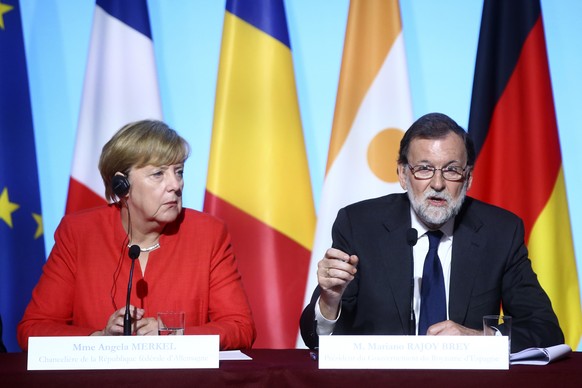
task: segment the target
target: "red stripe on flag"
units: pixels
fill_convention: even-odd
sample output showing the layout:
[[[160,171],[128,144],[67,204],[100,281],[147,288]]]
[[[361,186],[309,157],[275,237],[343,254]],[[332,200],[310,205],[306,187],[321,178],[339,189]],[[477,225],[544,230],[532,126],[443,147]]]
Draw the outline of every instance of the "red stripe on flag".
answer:
[[[257,338],[253,346],[257,348],[295,348],[299,319],[302,309],[310,256],[310,251],[276,230],[207,191],[205,195],[204,210],[225,221],[232,237],[232,241],[243,283],[252,309],[257,331]]]
[[[539,18],[524,44],[523,49],[514,71],[506,87],[495,108],[487,137],[478,158],[474,174],[474,182],[471,192],[473,196],[507,209],[519,215],[524,221],[528,240],[534,223],[545,206],[553,190],[561,163],[561,158],[551,86],[541,18]]]
[[[86,186],[73,178],[70,178],[69,189],[66,207],[66,213],[68,214],[79,210],[91,208],[105,205],[107,203],[104,198],[98,195]]]

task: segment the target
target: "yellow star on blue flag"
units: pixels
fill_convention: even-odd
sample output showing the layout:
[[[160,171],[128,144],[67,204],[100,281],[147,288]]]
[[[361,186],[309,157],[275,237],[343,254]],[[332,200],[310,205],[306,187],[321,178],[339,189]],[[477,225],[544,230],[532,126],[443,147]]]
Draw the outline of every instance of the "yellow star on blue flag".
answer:
[[[4,4],[0,2],[0,29],[5,29],[4,18],[4,14],[12,10],[14,7],[10,5],[6,4]]]
[[[0,195],[0,220],[3,220],[11,229],[13,226],[12,217],[12,213],[18,209],[20,205],[10,202],[8,195],[8,191],[5,187]]]

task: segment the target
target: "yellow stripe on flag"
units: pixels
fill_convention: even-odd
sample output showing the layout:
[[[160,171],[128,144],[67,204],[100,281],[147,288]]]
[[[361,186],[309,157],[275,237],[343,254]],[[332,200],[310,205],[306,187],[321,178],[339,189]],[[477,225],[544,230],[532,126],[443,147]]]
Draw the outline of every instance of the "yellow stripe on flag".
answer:
[[[224,34],[219,71],[212,143],[210,154],[207,190],[238,208],[293,239],[302,246],[311,250],[315,218],[307,158],[305,151],[294,77],[291,53],[287,46],[233,15],[227,12],[225,18]]]
[[[538,276],[542,286],[549,296],[565,336],[566,343],[573,349],[577,349],[582,333],[582,315],[574,249],[573,245],[563,172],[561,167],[554,188],[547,204],[534,224],[528,244],[533,267]]]

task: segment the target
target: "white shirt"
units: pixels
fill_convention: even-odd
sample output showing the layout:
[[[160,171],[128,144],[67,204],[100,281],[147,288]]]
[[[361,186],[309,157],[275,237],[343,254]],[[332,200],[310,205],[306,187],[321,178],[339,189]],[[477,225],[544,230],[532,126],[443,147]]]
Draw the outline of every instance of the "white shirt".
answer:
[[[425,258],[429,247],[429,242],[426,233],[429,229],[422,223],[411,207],[411,227],[417,230],[419,236],[416,244],[413,248],[414,268],[414,297],[413,301],[416,320],[416,331],[418,334],[418,327],[420,312],[420,289],[422,282],[422,277]],[[438,254],[442,266],[445,286],[447,318],[448,320],[449,291],[451,266],[454,218],[443,225],[440,229],[444,234],[439,245]],[[319,306],[319,298],[315,305],[315,318],[318,322],[317,327],[317,335],[329,335],[333,333],[337,320],[341,314],[341,303],[337,318],[334,320],[329,320],[322,316]]]

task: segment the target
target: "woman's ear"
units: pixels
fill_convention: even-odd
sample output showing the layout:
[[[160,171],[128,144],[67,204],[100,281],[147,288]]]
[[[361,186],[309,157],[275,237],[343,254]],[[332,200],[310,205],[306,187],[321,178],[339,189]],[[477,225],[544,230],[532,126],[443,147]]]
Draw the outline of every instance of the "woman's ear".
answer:
[[[120,199],[125,197],[129,192],[130,188],[130,184],[128,178],[120,172],[118,172],[113,176],[111,184],[113,193]]]

